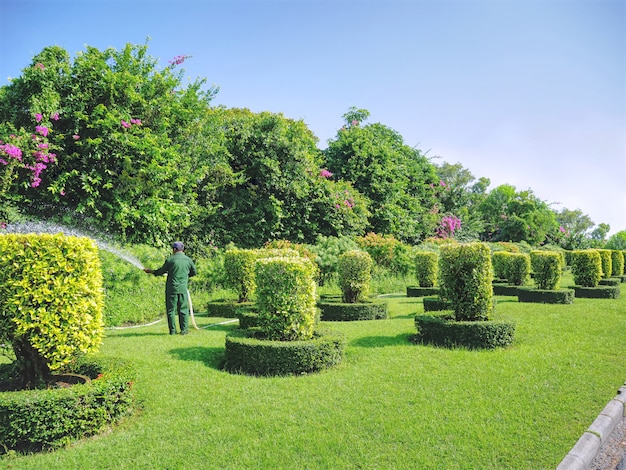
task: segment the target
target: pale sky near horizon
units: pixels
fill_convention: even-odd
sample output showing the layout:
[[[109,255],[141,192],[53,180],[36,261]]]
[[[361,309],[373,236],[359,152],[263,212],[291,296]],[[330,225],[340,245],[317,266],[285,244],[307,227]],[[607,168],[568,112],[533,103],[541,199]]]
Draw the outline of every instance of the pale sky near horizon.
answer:
[[[520,190],[530,189],[555,209],[579,209],[597,224],[609,223],[612,233],[626,229],[626,2],[622,0],[247,0],[133,0],[0,0],[0,87],[19,74],[45,46],[59,45],[73,55],[87,46],[122,49],[126,43],[144,44],[149,36],[148,51],[164,68],[175,55],[192,55],[182,66],[190,80],[201,78],[221,88],[212,104],[283,113],[287,118],[302,119],[325,146],[343,124],[342,116],[352,106],[370,111],[369,123],[379,122],[400,133],[408,145],[417,147],[436,163],[460,163],[477,178],[488,177],[492,188],[508,183]]]

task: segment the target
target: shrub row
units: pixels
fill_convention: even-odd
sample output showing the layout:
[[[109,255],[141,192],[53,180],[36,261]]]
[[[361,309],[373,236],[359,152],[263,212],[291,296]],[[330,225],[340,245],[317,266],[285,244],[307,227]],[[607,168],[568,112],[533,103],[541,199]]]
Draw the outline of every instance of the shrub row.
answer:
[[[132,387],[135,376],[133,368],[129,362],[120,359],[99,357],[95,359],[83,359],[65,366],[62,372],[86,375],[91,379],[90,383],[75,385],[65,388],[38,389],[0,393],[0,453],[12,450],[20,452],[31,452],[60,447],[76,439],[92,435],[102,431],[121,417],[130,413],[134,407],[134,395]],[[10,376],[10,365],[1,365],[0,376]]]
[[[407,297],[421,297],[435,295],[439,293],[439,287],[427,287],[407,286],[406,290],[407,294],[406,293]]]
[[[382,300],[376,300],[374,301],[366,301],[358,303],[330,302],[318,301],[318,306],[321,311],[321,320],[326,321],[354,321],[367,320],[384,319],[388,317],[387,302]]]
[[[534,250],[530,254],[531,265],[534,276],[534,280],[538,289],[543,290],[554,290],[558,289],[562,275],[563,263],[562,253],[549,251]]]
[[[415,269],[418,286],[425,288],[434,287],[437,281],[438,269],[438,255],[436,252],[426,251],[415,253]]]
[[[521,302],[540,303],[559,304],[569,304],[573,303],[574,297],[574,289],[540,289],[520,287],[517,290],[518,301]]]
[[[490,349],[509,345],[513,342],[516,323],[497,321],[454,321],[455,315],[453,311],[445,311],[437,314],[415,316],[415,324],[417,331],[415,338],[416,342],[448,347],[455,346],[462,346],[471,349]]]
[[[596,298],[615,299],[619,298],[620,294],[620,286],[604,286],[600,285],[595,287],[573,286],[575,292],[575,296],[579,298]]]
[[[571,256],[572,268],[572,272],[575,284],[579,286],[588,287],[596,287],[602,277],[602,259],[598,250],[588,249],[590,250],[577,250],[572,252]]]
[[[345,344],[345,338],[341,333],[324,330],[317,330],[311,339],[304,341],[269,341],[259,328],[251,328],[231,331],[226,337],[225,358],[224,367],[228,372],[267,376],[272,375],[290,375],[314,372],[337,365],[342,361]]]
[[[207,303],[207,316],[212,317],[234,318],[238,317],[239,312],[248,310],[254,307],[254,302],[245,302],[241,303],[227,300],[225,301],[212,301]]]

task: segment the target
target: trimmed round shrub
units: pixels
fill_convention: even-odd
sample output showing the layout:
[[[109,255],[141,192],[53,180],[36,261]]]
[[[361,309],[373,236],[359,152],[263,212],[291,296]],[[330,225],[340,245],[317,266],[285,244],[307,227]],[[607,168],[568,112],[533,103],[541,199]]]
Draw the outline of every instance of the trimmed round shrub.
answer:
[[[572,272],[575,284],[584,287],[596,287],[602,277],[602,265],[601,256],[597,250],[589,249],[591,250],[576,250],[572,252]]]
[[[318,305],[321,311],[321,320],[326,321],[354,321],[367,320],[384,319],[388,317],[388,305],[386,301],[378,299],[374,301],[368,301],[357,303],[323,302],[319,302]]]
[[[527,287],[518,287],[517,291],[518,301],[521,302],[546,303],[553,304],[569,304],[573,303],[575,293],[573,289],[550,289],[546,290]]]
[[[612,274],[612,259],[611,250],[601,249],[597,249],[598,253],[599,253],[601,258],[602,274],[602,278],[609,278]]]
[[[249,302],[255,290],[256,286],[254,274],[254,264],[258,256],[256,250],[242,249],[236,249],[227,250],[224,255],[225,285],[238,293],[238,302]]]
[[[269,340],[260,329],[255,328],[249,329],[237,329],[227,334],[226,339],[225,358],[224,369],[230,372],[264,376],[304,374],[314,372],[334,366],[341,362],[345,347],[345,337],[340,333],[327,330],[317,330],[311,339],[304,341],[277,341]]]
[[[505,274],[507,280],[511,285],[518,286],[524,285],[529,280],[531,267],[530,255],[523,253],[507,253],[507,261]]]
[[[619,298],[620,294],[620,286],[608,286],[600,285],[593,287],[579,286],[577,285],[572,287],[574,288],[576,298],[586,298],[609,299],[615,299]]]
[[[349,303],[353,303],[360,302],[366,299],[369,292],[371,280],[371,271],[373,263],[371,256],[367,252],[359,250],[352,250],[342,254],[339,258],[338,272],[340,285],[343,295],[344,302]]]
[[[86,376],[89,380],[84,384],[73,385],[66,388],[54,388],[4,392],[0,392],[0,454],[12,450],[20,452],[33,452],[61,447],[74,440],[96,434],[106,429],[121,417],[129,414],[135,409],[134,394],[132,387],[135,376],[134,369],[128,361],[120,359],[99,357],[94,359],[82,359],[66,365],[57,373],[62,374],[72,373]],[[11,365],[3,364],[0,368],[0,383],[13,377]]]
[[[623,252],[619,250],[611,250],[612,272],[611,276],[621,276],[624,272],[624,263],[625,261]]]
[[[492,270],[491,253],[488,245],[481,243],[468,243],[445,245],[441,247],[439,260],[440,286],[440,297],[450,301],[458,321],[467,320],[471,321],[488,320],[493,306]]]
[[[414,337],[416,342],[447,347],[461,346],[471,349],[489,349],[508,346],[513,342],[516,324],[512,322],[496,321],[456,321],[454,311],[445,311],[437,314],[425,315],[417,315],[414,320],[418,335]]]
[[[538,289],[543,290],[554,290],[558,289],[561,279],[563,264],[562,260],[563,258],[559,252],[535,250],[530,253],[530,259],[535,282]]]
[[[492,260],[493,274],[495,279],[507,279],[507,274],[508,256],[509,252],[503,251],[497,251],[492,253]]]
[[[0,234],[0,344],[12,347],[23,384],[30,387],[35,387],[55,370],[60,369],[81,354],[98,351],[104,331],[103,314],[103,282],[100,260],[95,242],[89,238],[46,234]]]
[[[256,304],[260,327],[268,339],[285,341],[306,340],[312,337],[315,324],[316,312],[316,265],[307,258],[283,258],[264,258],[257,260],[255,271],[257,285]]]
[[[415,252],[415,269],[418,286],[423,287],[432,288],[435,284],[437,280],[438,270],[438,254],[435,252],[429,251]]]

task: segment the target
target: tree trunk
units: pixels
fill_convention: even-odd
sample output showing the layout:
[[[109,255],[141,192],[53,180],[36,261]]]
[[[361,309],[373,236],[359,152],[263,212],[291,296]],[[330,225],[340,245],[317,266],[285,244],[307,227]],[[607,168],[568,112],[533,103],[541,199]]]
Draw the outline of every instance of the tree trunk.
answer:
[[[28,339],[24,337],[14,338],[12,345],[17,359],[16,362],[23,388],[31,389],[40,386],[48,381],[51,375],[47,360],[41,356],[39,352],[29,343]]]

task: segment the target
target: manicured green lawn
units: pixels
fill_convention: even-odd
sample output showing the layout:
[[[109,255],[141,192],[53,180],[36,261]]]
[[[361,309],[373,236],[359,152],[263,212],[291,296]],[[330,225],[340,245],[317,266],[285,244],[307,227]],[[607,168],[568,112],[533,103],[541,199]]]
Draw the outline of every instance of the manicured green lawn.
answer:
[[[1,459],[0,467],[15,469],[245,469],[554,469],[626,379],[626,292],[617,300],[575,300],[573,305],[518,304],[516,297],[499,297],[495,315],[517,321],[516,341],[511,348],[488,351],[453,350],[413,344],[407,339],[415,332],[412,315],[423,310],[421,299],[389,295],[390,319],[329,325],[346,333],[348,342],[343,364],[322,373],[298,377],[264,378],[233,375],[220,370],[225,335],[237,322],[193,331],[187,336],[167,336],[165,322],[147,327],[108,331],[101,353],[134,359],[139,374],[135,385],[142,409],[109,432],[52,453]],[[226,320],[196,316],[200,327]]]

